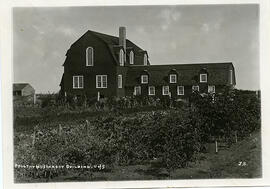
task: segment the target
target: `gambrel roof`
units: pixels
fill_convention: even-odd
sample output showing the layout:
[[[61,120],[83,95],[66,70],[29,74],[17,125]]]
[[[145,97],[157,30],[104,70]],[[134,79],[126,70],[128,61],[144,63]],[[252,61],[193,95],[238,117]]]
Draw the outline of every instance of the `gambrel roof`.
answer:
[[[111,54],[116,62],[118,62],[118,56],[120,48],[122,48],[123,47],[119,45],[119,37],[114,36],[105,34],[90,30],[89,30],[84,34],[76,41],[72,44],[70,49],[67,51],[66,55],[68,55],[70,50],[71,49],[81,40],[84,38],[91,37],[96,37],[105,43],[110,51]],[[147,55],[147,51],[145,50],[144,50],[132,42],[130,40],[126,39],[126,50],[127,52],[126,57],[128,60],[129,56],[129,52],[132,51],[134,52],[134,62],[140,62],[139,57],[144,55],[146,53]],[[63,65],[67,62],[65,60],[65,62]]]

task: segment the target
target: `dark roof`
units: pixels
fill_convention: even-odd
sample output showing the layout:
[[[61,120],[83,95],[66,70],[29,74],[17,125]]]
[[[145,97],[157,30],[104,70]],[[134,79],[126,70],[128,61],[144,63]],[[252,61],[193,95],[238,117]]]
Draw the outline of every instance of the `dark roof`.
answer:
[[[103,33],[96,32],[94,31],[88,30],[88,32],[90,32],[97,36],[101,39],[108,45],[111,47],[116,47],[118,46],[119,48],[119,37],[114,36],[105,34]],[[142,52],[143,50],[132,42],[130,40],[126,39],[126,46],[127,48],[131,48],[136,52]]]
[[[233,66],[232,63],[201,63],[197,64],[180,64],[160,65],[138,66],[130,66],[127,73],[127,79],[126,86],[131,86],[140,85],[140,74],[147,72],[149,75],[149,85],[153,85],[157,86],[169,84],[169,79],[168,77],[170,72],[174,72],[178,74],[178,79],[177,84],[182,85],[193,85],[199,83],[199,74],[202,73],[208,72],[208,84],[223,85],[228,83],[228,72],[224,71],[225,69],[229,70],[229,67]]]
[[[97,32],[95,31],[89,30],[84,34],[77,40],[71,45],[71,47],[73,46],[79,41],[83,38],[88,36],[89,35],[95,36],[101,40],[106,44],[112,55],[116,63],[117,61],[118,63],[118,58],[117,56],[119,52],[118,49],[122,47],[120,46],[119,45],[119,37],[114,36],[102,33]],[[129,52],[132,50],[134,52],[135,56],[139,56],[145,54],[143,53],[147,53],[147,51],[143,50],[143,49],[136,45],[132,42],[130,40],[126,39],[126,51]],[[129,54],[127,52],[127,58],[129,58]],[[68,59],[66,59],[63,65],[64,66],[67,60]],[[69,52],[69,49],[66,54],[67,56]],[[136,58],[134,58],[135,60],[136,63]]]
[[[13,91],[17,91],[21,90],[27,86],[27,85],[31,85],[28,83],[14,83],[13,86]]]

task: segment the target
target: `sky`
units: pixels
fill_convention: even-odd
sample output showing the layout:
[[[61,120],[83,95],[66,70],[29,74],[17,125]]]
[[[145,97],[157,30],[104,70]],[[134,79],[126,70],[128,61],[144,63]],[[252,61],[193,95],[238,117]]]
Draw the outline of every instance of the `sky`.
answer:
[[[63,64],[65,60],[65,55],[70,46],[88,30],[91,30],[111,35],[118,36],[119,26],[125,26],[127,31],[127,38],[148,52],[149,58],[151,64],[177,64],[223,62],[233,62],[236,73],[236,87],[240,89],[257,90],[260,88],[259,57],[259,6],[254,4],[242,5],[188,5],[166,6],[116,6],[94,7],[34,7],[25,8],[19,7],[13,9],[13,66],[14,82],[26,82],[31,84],[35,89],[37,93],[51,93],[60,91],[59,85],[63,72]]]

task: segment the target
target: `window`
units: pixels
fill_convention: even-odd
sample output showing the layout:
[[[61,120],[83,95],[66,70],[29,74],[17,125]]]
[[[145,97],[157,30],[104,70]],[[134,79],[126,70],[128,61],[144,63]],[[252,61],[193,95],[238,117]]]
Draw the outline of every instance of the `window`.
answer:
[[[155,95],[155,87],[153,86],[149,86],[148,90],[148,94],[151,95]]]
[[[233,70],[230,70],[230,83],[232,86],[233,82]]]
[[[78,89],[83,88],[83,76],[73,76],[73,87],[74,89]]]
[[[141,75],[141,83],[143,84],[147,84],[148,82],[148,75]]]
[[[134,89],[134,95],[141,95],[141,87],[139,86],[135,86]]]
[[[163,86],[162,90],[162,94],[165,95],[169,95],[169,86]]]
[[[122,75],[118,75],[118,88],[122,88]]]
[[[215,86],[213,84],[212,86],[208,86],[208,93],[215,93]]]
[[[130,64],[134,64],[134,55],[133,51],[130,51],[130,57],[129,55],[130,63]]]
[[[147,61],[148,59],[147,54],[144,54],[144,65],[147,65]]]
[[[107,88],[107,75],[96,75],[96,88]]]
[[[200,82],[204,83],[207,82],[207,74],[200,74]]]
[[[177,75],[175,74],[170,74],[170,75],[169,79],[170,77],[170,83],[177,83]]]
[[[177,86],[177,94],[180,95],[184,95],[184,86]]]
[[[86,50],[86,66],[93,66],[94,64],[94,51],[92,47],[88,47]]]
[[[120,49],[119,58],[120,67],[121,66],[125,65],[124,64],[124,53],[123,49]]]
[[[199,86],[192,86],[192,92],[197,91],[199,91]]]

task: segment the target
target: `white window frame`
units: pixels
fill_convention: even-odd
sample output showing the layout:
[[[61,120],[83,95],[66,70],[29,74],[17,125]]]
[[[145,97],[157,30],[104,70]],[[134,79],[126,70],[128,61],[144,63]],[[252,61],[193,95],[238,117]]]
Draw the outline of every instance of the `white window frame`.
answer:
[[[129,55],[130,64],[134,64],[134,55],[133,51],[130,51],[130,57]]]
[[[119,54],[119,64],[120,66],[124,66],[124,53],[123,49],[120,49]]]
[[[208,93],[215,93],[215,85],[209,85],[208,88]],[[213,91],[210,91],[211,86],[213,89]]]
[[[77,76],[73,76],[73,89],[83,89],[84,85],[84,79],[82,75],[75,75]],[[75,86],[76,79],[78,79],[77,82],[78,82],[78,86]],[[82,80],[82,86],[80,86],[80,77]]]
[[[148,95],[155,95],[155,86],[149,86],[148,89]],[[153,93],[151,93],[151,87],[153,91]]]
[[[146,67],[148,59],[148,58],[146,53],[144,54],[144,58],[143,62]]]
[[[94,66],[94,51],[93,47],[87,47],[86,52],[86,66]],[[88,51],[90,50],[90,48],[92,52],[91,55],[92,55],[91,60],[91,65],[89,62],[89,56],[88,58],[89,54]]]
[[[192,92],[197,91],[199,92],[199,86],[197,85],[193,85],[192,88]],[[195,88],[198,88],[198,90],[195,90]]]
[[[170,83],[177,83],[177,74],[171,74],[170,73],[169,78]],[[175,82],[172,81],[172,78],[175,77]]]
[[[134,89],[134,94],[135,96],[140,95],[141,95],[141,86],[135,86]],[[135,89],[139,89],[137,90],[139,91],[137,95],[136,91],[138,91]]]
[[[144,74],[145,75],[141,75],[141,83],[143,84],[147,84],[149,80],[149,79],[148,75]],[[144,79],[144,78],[147,78],[145,82]]]
[[[184,93],[184,86],[177,86],[177,95],[184,95],[185,91]],[[179,89],[182,88],[182,90]],[[179,92],[182,91],[182,93]]]
[[[207,83],[208,77],[207,79],[207,74],[200,74],[200,82],[203,83]],[[204,82],[202,79],[204,75],[206,79]]]
[[[96,75],[96,88],[107,88],[108,85],[107,80],[107,75]],[[100,77],[101,86],[98,86],[98,78]],[[106,83],[105,85],[103,84]]]
[[[118,88],[122,88],[123,84],[122,79],[122,75],[120,73],[118,76]]]
[[[162,86],[162,95],[170,95],[170,93],[169,86]],[[167,90],[164,89],[167,88],[168,88],[168,93],[169,94],[165,94],[165,90],[166,92]]]

